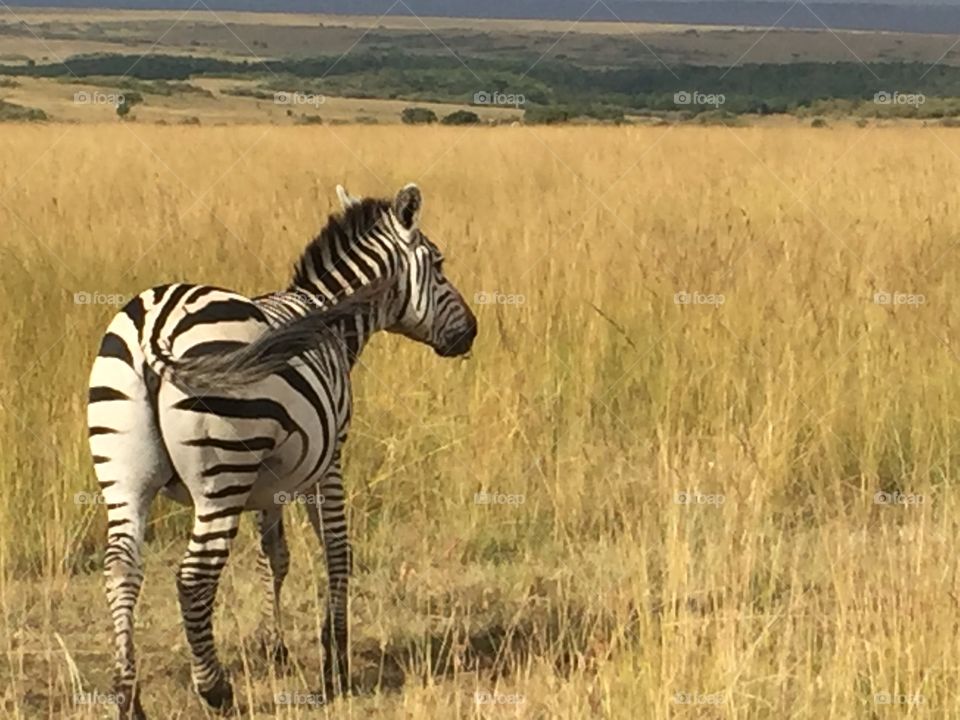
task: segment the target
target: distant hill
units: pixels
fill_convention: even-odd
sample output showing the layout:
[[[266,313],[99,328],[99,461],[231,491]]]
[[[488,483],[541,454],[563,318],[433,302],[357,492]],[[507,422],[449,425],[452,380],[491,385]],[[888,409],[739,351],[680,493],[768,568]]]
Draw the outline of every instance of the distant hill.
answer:
[[[405,0],[405,4],[419,16],[525,19],[547,19],[597,21],[623,20],[627,21],[719,25],[778,26],[788,28],[879,30],[930,33],[960,33],[960,8],[955,0],[851,0],[799,3],[780,0],[606,0],[605,4],[584,0],[426,0]],[[395,4],[393,0],[274,0],[268,4],[260,0],[203,0],[212,10],[233,10],[363,15],[380,16]],[[41,7],[85,7],[143,9],[187,9],[195,4],[192,0],[34,0],[27,5]],[[410,15],[404,4],[396,4],[390,15]]]
[[[605,21],[614,20],[712,25],[746,25],[768,27],[776,23],[779,27],[823,29],[824,25],[834,29],[942,33],[960,33],[960,8],[954,0],[852,0],[800,3],[778,0],[608,0],[605,5],[598,3],[590,10],[594,0],[490,0],[480,3],[473,0],[405,0],[406,5],[416,14],[425,17],[459,17]],[[204,0],[212,10],[233,10],[361,15],[380,16],[394,4],[393,0],[275,0],[269,3],[250,0]],[[194,5],[193,0],[97,0],[35,0],[26,4],[36,7],[85,7],[184,10]],[[406,8],[397,3],[390,15],[410,15]]]

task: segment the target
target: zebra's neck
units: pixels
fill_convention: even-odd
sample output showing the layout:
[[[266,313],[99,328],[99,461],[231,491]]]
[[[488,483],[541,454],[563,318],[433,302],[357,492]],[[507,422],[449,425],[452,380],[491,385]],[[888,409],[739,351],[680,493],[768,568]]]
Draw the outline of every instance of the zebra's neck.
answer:
[[[361,352],[374,334],[383,329],[382,314],[377,305],[368,305],[345,316],[338,318],[330,324],[332,334],[345,354],[351,368],[357,361]]]
[[[398,232],[389,210],[389,201],[366,199],[345,209],[344,214],[331,216],[327,224],[316,238],[308,244],[294,268],[294,275],[286,291],[278,294],[299,313],[349,304],[367,289],[378,287],[389,278],[394,277],[403,261],[396,251],[393,236]],[[370,302],[369,298],[350,307],[331,321],[330,330],[348,356],[351,367],[373,334],[386,327],[386,303]]]

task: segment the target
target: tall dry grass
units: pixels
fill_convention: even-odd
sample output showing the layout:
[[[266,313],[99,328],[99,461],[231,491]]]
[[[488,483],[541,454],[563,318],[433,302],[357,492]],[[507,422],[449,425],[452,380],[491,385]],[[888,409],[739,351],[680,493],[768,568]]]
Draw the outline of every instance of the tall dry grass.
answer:
[[[703,717],[757,718],[950,717],[958,714],[958,503],[952,493],[957,461],[957,344],[960,135],[942,130],[575,129],[241,128],[53,127],[0,130],[2,393],[0,551],[0,715],[12,717],[100,717],[104,707],[76,705],[78,692],[109,689],[111,632],[97,574],[105,522],[103,509],[76,501],[94,488],[83,421],[87,370],[113,307],[74,303],[74,292],[129,295],[161,281],[198,280],[256,293],[282,287],[297,252],[330,212],[338,181],[356,193],[387,194],[413,179],[425,190],[425,230],[446,251],[448,272],[465,292],[523,296],[477,307],[481,330],[472,360],[452,363],[397,338],[378,338],[356,374],[357,406],[346,469],[358,567],[352,606],[358,695],[326,710],[274,703],[278,692],[306,693],[316,685],[322,563],[302,513],[292,519],[294,573],[285,592],[289,641],[297,661],[294,675],[280,678],[258,665],[246,641],[259,616],[250,527],[239,542],[222,589],[216,625],[245,717]],[[155,717],[201,717],[190,693],[171,572],[183,547],[188,511],[157,502],[138,629],[145,676],[145,704]],[[522,504],[477,504],[481,490],[523,497]],[[498,703],[478,703],[476,693],[499,693]]]

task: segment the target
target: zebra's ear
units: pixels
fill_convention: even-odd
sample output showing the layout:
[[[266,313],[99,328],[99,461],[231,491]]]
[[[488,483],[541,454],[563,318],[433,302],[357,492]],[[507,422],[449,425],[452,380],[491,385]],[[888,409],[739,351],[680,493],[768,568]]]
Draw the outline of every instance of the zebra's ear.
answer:
[[[351,196],[343,186],[338,184],[336,188],[337,195],[344,211],[357,204],[359,204],[360,200]]]
[[[417,226],[422,206],[422,195],[418,186],[411,182],[399,191],[394,202],[394,214],[404,229],[411,230]]]

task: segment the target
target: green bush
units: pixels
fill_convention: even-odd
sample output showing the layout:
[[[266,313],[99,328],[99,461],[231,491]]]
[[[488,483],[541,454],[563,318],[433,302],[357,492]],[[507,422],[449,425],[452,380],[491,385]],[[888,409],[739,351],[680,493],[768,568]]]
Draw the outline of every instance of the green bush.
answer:
[[[143,102],[143,97],[137,92],[129,92],[123,94],[123,98],[116,108],[117,115],[122,119],[127,117],[134,106]]]
[[[570,120],[571,116],[570,112],[566,108],[558,107],[534,106],[526,108],[523,118],[524,122],[528,124],[557,124],[566,122]]]
[[[458,110],[443,117],[440,123],[447,125],[470,125],[480,123],[480,117],[474,112],[466,110]]]
[[[437,122],[437,115],[430,109],[419,107],[411,107],[403,110],[401,116],[402,122],[406,124],[431,124]]]

